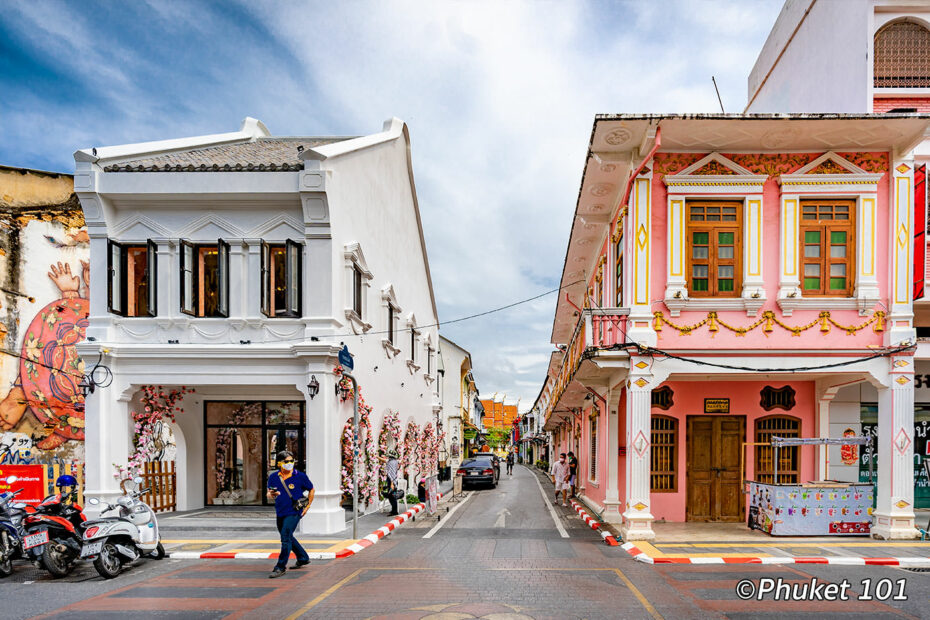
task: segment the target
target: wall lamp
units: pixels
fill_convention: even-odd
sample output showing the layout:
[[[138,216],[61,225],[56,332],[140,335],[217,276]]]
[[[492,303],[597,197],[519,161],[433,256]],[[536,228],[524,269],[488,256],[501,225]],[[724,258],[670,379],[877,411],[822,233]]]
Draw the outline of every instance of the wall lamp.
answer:
[[[311,400],[319,393],[320,386],[318,381],[314,374],[311,379],[307,386],[309,396]]]

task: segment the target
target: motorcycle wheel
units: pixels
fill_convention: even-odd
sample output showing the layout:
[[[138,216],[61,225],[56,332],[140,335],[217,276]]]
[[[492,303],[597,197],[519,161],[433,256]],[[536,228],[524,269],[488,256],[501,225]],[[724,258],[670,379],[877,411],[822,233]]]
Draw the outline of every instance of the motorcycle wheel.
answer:
[[[43,567],[55,578],[65,577],[71,572],[73,565],[62,553],[55,549],[56,543],[51,542],[44,545],[42,560]]]
[[[122,566],[122,561],[116,548],[112,543],[105,543],[100,553],[94,561],[94,566],[100,576],[106,579],[111,579],[116,577],[120,573]]]
[[[12,574],[13,569],[12,557],[7,557],[0,561],[0,577],[6,577]],[[6,554],[10,553],[11,555],[9,540],[9,536],[6,531],[0,532],[0,553]]]
[[[159,542],[155,550],[149,553],[149,557],[156,560],[163,560],[166,556],[166,552],[162,544]]]

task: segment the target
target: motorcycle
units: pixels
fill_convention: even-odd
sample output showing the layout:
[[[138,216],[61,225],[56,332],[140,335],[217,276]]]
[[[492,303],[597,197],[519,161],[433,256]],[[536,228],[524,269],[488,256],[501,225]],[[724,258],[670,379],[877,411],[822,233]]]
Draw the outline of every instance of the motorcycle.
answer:
[[[37,506],[35,512],[26,516],[24,522],[26,533],[23,546],[37,566],[46,570],[55,578],[67,576],[80,556],[83,546],[83,529],[86,518],[80,505],[73,503],[78,498],[76,489],[65,493],[61,493],[48,496]]]
[[[84,540],[80,558],[92,560],[97,573],[107,579],[115,578],[120,572],[124,564],[132,562],[145,555],[157,560],[163,559],[167,555],[160,539],[155,511],[139,498],[150,490],[138,488],[143,479],[138,477],[130,481],[123,481],[124,496],[118,498],[115,505],[105,503],[100,518],[87,522],[84,527],[83,536]],[[87,503],[96,506],[101,505],[100,499],[90,498]],[[118,509],[118,516],[104,517],[106,513]]]
[[[25,535],[23,521],[28,509],[26,504],[19,502],[14,502],[15,497],[23,491],[21,489],[0,494],[0,577],[6,577],[13,573],[13,560],[25,558],[25,551],[23,547],[23,539]],[[5,479],[6,484],[11,485],[19,479],[15,476],[10,476]]]

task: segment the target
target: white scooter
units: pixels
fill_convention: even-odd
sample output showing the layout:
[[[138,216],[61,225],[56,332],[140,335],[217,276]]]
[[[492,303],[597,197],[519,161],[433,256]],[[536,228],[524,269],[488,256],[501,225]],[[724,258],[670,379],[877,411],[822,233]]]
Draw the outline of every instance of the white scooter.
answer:
[[[160,539],[157,521],[154,511],[144,502],[138,498],[150,489],[139,489],[142,478],[138,477],[130,481],[124,481],[123,485],[124,495],[117,499],[116,505],[105,503],[99,519],[88,521],[84,524],[83,544],[81,559],[93,560],[95,569],[103,578],[110,579],[116,577],[125,563],[130,563],[143,556],[148,556],[158,560],[162,559],[167,555]],[[106,517],[102,515],[112,510],[119,510],[119,516]],[[90,498],[87,502],[93,506],[101,505],[100,499]]]

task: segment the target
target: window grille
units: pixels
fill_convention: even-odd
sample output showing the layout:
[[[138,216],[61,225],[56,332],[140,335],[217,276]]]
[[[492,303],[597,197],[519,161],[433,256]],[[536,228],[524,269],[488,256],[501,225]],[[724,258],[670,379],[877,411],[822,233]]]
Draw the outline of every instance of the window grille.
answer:
[[[677,492],[677,455],[678,419],[666,416],[653,415],[651,419],[651,462],[650,491],[655,492]]]
[[[874,87],[879,88],[917,88],[930,87],[930,31],[918,24],[905,21],[898,21],[885,26],[876,33],[874,39]]]
[[[779,449],[778,480],[774,482],[774,448],[770,445],[762,445],[755,448],[755,480],[765,483],[795,484],[799,482],[800,459],[799,446],[782,447]],[[760,418],[756,421],[755,442],[769,444],[773,436],[792,438],[800,437],[800,419],[794,417],[777,415]]]

